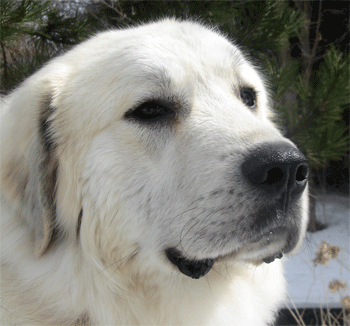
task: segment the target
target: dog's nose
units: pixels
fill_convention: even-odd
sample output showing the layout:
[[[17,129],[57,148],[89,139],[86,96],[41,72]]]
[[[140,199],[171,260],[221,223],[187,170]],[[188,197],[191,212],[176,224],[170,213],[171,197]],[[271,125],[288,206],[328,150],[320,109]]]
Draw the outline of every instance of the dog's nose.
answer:
[[[297,149],[292,145],[288,143],[265,143],[252,150],[246,158],[242,166],[242,171],[247,180],[256,187],[268,193],[272,196],[279,197],[285,194],[294,197],[302,193],[306,186],[309,172],[309,168],[306,157]]]

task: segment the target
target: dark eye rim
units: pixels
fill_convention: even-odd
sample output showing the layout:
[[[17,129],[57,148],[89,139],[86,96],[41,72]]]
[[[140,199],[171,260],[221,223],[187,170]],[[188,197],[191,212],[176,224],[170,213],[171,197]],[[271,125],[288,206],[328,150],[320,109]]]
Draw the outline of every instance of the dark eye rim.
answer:
[[[247,87],[246,87],[241,89],[240,94],[241,99],[246,106],[251,109],[255,109],[257,105],[256,94],[256,93],[253,88]],[[251,100],[254,102],[252,104],[248,104],[246,99],[241,95],[244,93],[250,94],[248,95],[251,96]]]
[[[128,120],[135,120],[142,123],[149,123],[153,124],[154,123],[168,121],[176,119],[176,111],[172,103],[164,103],[163,101],[155,100],[146,100],[141,103],[134,108],[130,110],[125,113],[124,118]]]

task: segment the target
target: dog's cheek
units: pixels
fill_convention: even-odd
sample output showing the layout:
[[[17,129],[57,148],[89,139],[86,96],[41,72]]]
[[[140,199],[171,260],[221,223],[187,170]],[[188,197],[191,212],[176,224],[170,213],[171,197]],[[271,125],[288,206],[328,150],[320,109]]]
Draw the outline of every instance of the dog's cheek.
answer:
[[[85,257],[101,269],[109,268],[112,264],[115,269],[122,268],[124,262],[129,259],[130,256],[137,251],[138,245],[134,237],[130,238],[133,234],[132,229],[137,234],[136,238],[141,235],[137,233],[137,227],[131,216],[128,216],[123,204],[120,199],[117,193],[113,191],[113,199],[105,197],[105,201],[100,197],[96,196],[96,192],[103,192],[107,193],[106,189],[100,188],[94,184],[92,193],[88,190],[84,189],[84,197],[82,205],[82,217],[79,235],[81,246]],[[106,186],[110,186],[107,182]]]
[[[93,244],[86,242],[86,248],[97,254],[102,251],[104,252],[105,260],[116,259],[123,254],[121,247],[122,243],[129,243],[129,247],[133,246],[142,235],[142,221],[140,215],[146,211],[146,205],[148,198],[145,192],[146,182],[148,174],[142,160],[138,161],[134,155],[130,153],[131,146],[126,147],[122,140],[112,137],[111,132],[104,132],[95,138],[85,158],[85,166],[82,175],[82,204],[83,214],[81,228],[82,242],[85,234],[88,239],[90,233],[93,237]],[[123,249],[128,247],[124,244]]]

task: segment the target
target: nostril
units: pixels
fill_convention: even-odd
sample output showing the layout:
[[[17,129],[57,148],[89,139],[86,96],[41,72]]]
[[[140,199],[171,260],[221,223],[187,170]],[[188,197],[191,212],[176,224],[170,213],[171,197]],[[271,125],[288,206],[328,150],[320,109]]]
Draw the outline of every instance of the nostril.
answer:
[[[282,169],[278,167],[274,167],[268,170],[267,171],[265,179],[261,184],[269,185],[273,185],[278,183],[282,181],[284,176],[284,173]]]
[[[301,164],[297,169],[295,179],[297,180],[295,181],[301,182],[307,179],[308,178],[309,170],[308,165],[305,164]]]
[[[309,172],[307,160],[303,154],[292,145],[284,143],[267,143],[251,150],[242,164],[242,173],[250,184],[270,195],[279,196],[286,194],[289,196],[297,196],[303,192],[307,184],[307,179]]]

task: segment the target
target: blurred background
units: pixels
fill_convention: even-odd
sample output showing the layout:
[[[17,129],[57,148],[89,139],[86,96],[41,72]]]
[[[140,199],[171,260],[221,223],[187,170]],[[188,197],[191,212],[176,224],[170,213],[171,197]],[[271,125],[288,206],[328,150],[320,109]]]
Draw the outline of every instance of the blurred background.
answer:
[[[349,1],[341,1],[185,1],[61,0],[46,1],[36,0],[0,0],[1,12],[0,25],[1,64],[0,68],[1,84],[0,92],[2,96],[7,94],[28,76],[42,66],[49,59],[60,54],[94,34],[107,29],[122,28],[168,16],[194,19],[217,27],[244,50],[267,78],[274,102],[277,123],[285,135],[295,143],[307,157],[311,166],[310,185],[310,222],[308,227],[309,235],[301,255],[288,268],[294,276],[298,268],[305,269],[308,261],[314,267],[308,271],[314,281],[316,267],[322,265],[322,254],[328,253],[339,262],[341,276],[335,275],[339,269],[331,270],[331,282],[338,280],[343,283],[334,291],[339,297],[326,302],[312,297],[309,292],[305,297],[296,294],[290,299],[295,304],[293,317],[288,308],[281,312],[279,325],[350,325],[350,299],[347,286],[349,275],[349,75]],[[331,291],[329,285],[322,284],[322,296]],[[289,279],[292,284],[291,294],[303,276],[297,280]],[[332,311],[331,317],[327,316],[323,319],[323,309]],[[331,241],[345,239],[332,247]],[[321,254],[321,260],[317,261],[312,255]],[[340,260],[336,249],[343,253]],[[347,232],[338,235],[345,228]],[[311,282],[309,278],[305,278],[305,282]],[[323,243],[329,237],[329,242]]]

